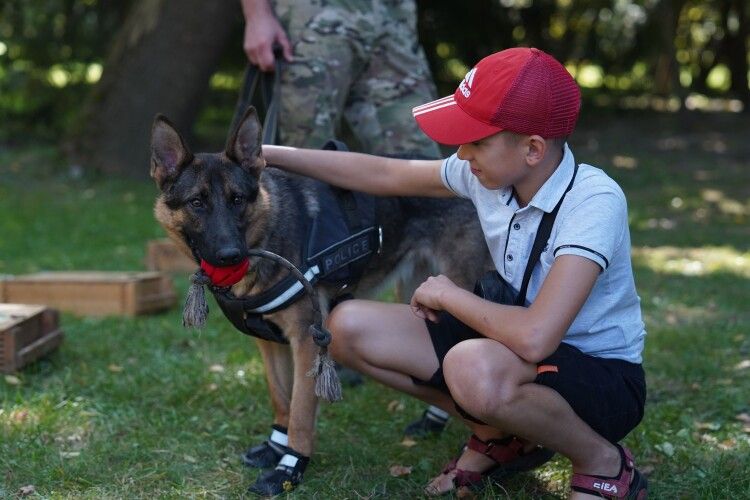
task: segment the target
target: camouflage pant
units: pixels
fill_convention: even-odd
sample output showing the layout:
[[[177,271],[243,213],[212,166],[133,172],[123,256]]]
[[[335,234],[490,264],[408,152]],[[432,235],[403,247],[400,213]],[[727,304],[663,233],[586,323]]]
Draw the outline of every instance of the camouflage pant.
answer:
[[[293,44],[294,62],[283,66],[281,77],[281,105],[279,117],[279,131],[282,144],[303,147],[319,147],[329,138],[342,137],[342,120],[346,121],[361,151],[377,154],[416,154],[437,158],[440,154],[438,147],[420,131],[411,115],[411,108],[435,98],[435,88],[423,51],[416,38],[416,7],[413,0],[274,0],[274,10]]]

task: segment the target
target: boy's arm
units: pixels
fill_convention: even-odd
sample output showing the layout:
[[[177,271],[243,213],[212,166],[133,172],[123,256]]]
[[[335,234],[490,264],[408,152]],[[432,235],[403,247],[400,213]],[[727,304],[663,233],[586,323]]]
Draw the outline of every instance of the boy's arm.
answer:
[[[281,146],[263,145],[262,150],[266,161],[270,164],[295,173],[312,177],[343,188],[384,196],[420,196],[443,197],[455,195],[442,183],[440,171],[442,160],[409,160],[389,158],[350,152],[304,149]]]
[[[562,255],[556,259],[535,300],[529,307],[512,306],[493,303],[458,287],[443,276],[428,279],[415,293],[412,299],[412,307],[416,310],[422,310],[425,314],[418,314],[429,317],[433,315],[435,310],[446,310],[458,319],[477,331],[504,344],[520,357],[531,363],[537,363],[554,352],[588,297],[602,269],[590,259],[574,255]]]

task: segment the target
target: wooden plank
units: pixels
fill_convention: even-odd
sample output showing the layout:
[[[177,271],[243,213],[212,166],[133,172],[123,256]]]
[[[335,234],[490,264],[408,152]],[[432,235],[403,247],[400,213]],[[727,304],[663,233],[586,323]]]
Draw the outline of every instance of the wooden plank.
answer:
[[[174,272],[193,272],[197,268],[197,264],[193,260],[187,256],[169,239],[152,240],[147,243],[145,259],[144,260],[146,268],[153,271]]]
[[[8,302],[49,305],[58,309],[83,315],[134,315],[160,311],[170,307],[176,303],[176,295],[170,278],[162,273],[156,272],[124,272],[76,271],[74,272],[47,272],[13,277],[2,282],[3,286],[2,300]],[[154,304],[148,303],[153,295]],[[150,291],[142,297],[143,290]]]
[[[63,333],[60,329],[58,322],[59,316],[56,311],[42,306],[23,304],[0,304],[0,373],[12,373],[33,361],[57,348],[63,340]]]

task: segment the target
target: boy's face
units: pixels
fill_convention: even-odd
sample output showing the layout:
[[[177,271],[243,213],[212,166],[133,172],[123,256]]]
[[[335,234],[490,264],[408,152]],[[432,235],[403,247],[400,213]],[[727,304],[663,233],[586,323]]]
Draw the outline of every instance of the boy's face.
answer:
[[[457,154],[458,158],[469,161],[471,171],[477,178],[482,186],[488,189],[498,189],[511,186],[520,182],[528,175],[529,169],[525,159],[525,148],[517,135],[507,132],[500,132],[476,142],[460,145]]]

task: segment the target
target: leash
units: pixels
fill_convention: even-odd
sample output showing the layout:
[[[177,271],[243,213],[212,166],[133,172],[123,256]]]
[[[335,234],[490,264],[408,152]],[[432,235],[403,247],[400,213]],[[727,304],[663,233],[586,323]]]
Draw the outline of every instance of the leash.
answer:
[[[311,369],[306,375],[315,378],[315,395],[331,402],[342,400],[341,385],[333,362],[330,358],[327,348],[331,340],[331,334],[323,325],[323,318],[317,292],[305,275],[292,263],[280,255],[261,249],[252,249],[248,251],[248,256],[252,256],[269,259],[287,269],[303,287],[310,299],[313,312],[313,323],[309,326],[308,331],[319,348],[318,354]],[[208,286],[214,289],[220,289],[224,287],[216,287],[212,284],[211,279],[200,267],[190,278],[191,284],[187,295],[183,312],[183,326],[200,328],[204,325],[208,314],[208,307],[205,297],[204,286]]]
[[[255,105],[256,109],[263,110],[264,114],[262,140],[262,144],[277,144],[278,136],[278,119],[280,95],[280,78],[283,55],[281,46],[274,46],[275,68],[273,74],[262,72],[256,65],[248,64],[243,77],[243,81],[232,121],[231,120],[230,133],[235,130],[245,112],[250,105]],[[256,97],[256,92],[260,85],[260,96]]]

